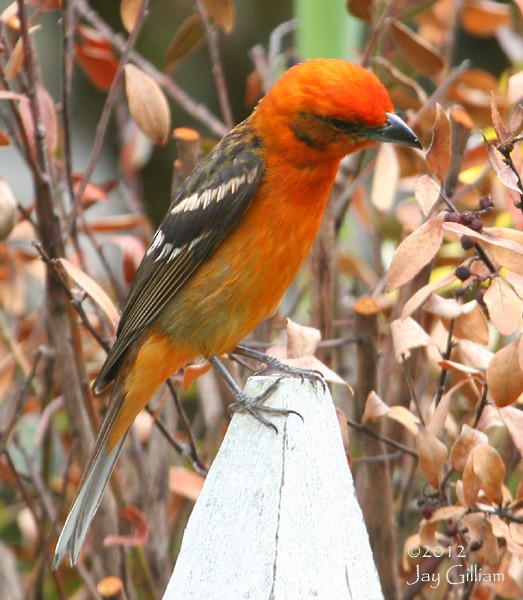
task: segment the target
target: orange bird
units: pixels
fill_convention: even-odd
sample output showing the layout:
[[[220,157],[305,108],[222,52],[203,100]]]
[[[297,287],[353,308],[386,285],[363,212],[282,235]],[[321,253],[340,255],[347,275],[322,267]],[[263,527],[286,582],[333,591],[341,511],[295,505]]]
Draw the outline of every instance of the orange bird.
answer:
[[[124,308],[114,344],[93,386],[97,394],[113,383],[110,403],[76,498],[57,544],[54,563],[55,569],[68,551],[74,565],[126,435],[136,416],[164,381],[189,361],[204,356],[218,367],[217,355],[234,352],[241,340],[259,323],[274,312],[306,256],[318,229],[342,157],[381,140],[421,147],[415,133],[395,114],[388,92],[374,74],[359,66],[337,59],[309,60],[288,70],[259,103],[250,116],[224,137],[187,179],[175,197],[142,262]],[[257,412],[253,404],[236,387],[237,399],[251,412]]]

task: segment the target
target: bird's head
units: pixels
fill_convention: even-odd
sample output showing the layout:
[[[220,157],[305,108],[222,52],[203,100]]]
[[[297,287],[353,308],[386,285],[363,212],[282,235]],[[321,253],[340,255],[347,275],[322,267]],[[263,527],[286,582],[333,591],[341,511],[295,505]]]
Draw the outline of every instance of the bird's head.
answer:
[[[324,160],[340,160],[343,156],[379,141],[400,143],[420,148],[420,142],[412,130],[398,117],[393,113],[393,106],[387,90],[374,74],[360,66],[338,59],[313,59],[301,63],[287,71],[260,102],[253,116],[255,126],[263,130],[262,138],[268,143],[273,143],[276,151],[298,153],[302,163],[316,163]]]

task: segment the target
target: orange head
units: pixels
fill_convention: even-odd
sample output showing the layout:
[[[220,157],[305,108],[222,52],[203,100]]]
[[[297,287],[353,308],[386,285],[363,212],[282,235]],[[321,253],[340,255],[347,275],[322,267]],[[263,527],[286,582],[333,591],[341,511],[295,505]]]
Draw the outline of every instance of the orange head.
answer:
[[[314,59],[299,64],[287,71],[260,102],[253,115],[253,127],[261,133],[266,145],[272,145],[275,150],[299,163],[312,165],[327,160],[341,160],[345,155],[378,141],[391,141],[420,147],[417,137],[399,118],[392,114],[393,106],[387,90],[374,74],[360,66],[338,59]]]

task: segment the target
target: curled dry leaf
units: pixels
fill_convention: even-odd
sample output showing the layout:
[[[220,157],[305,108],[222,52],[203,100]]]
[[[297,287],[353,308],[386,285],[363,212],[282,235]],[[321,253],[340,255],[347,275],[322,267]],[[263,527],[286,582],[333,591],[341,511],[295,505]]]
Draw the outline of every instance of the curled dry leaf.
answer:
[[[140,509],[132,505],[126,505],[120,509],[119,516],[128,523],[133,526],[133,536],[115,535],[110,535],[105,537],[103,542],[104,546],[109,546],[116,545],[128,547],[141,546],[148,540],[149,534],[148,526],[143,513]]]
[[[378,395],[375,391],[371,391],[368,395],[366,400],[364,412],[362,416],[362,423],[377,421],[390,412],[390,408]]]
[[[314,354],[321,339],[321,334],[319,330],[315,328],[301,325],[287,318],[285,323],[287,334],[287,358],[297,358],[301,356],[309,356]]]
[[[433,130],[433,135],[432,140],[426,155],[426,161],[429,168],[440,182],[445,182],[449,170],[451,153],[451,126],[449,118],[442,107],[438,104]]]
[[[488,309],[489,315],[491,320],[502,335],[509,335],[516,331],[520,323],[523,309],[523,302],[513,290],[499,277],[494,277],[491,282],[483,297],[485,303]]]
[[[170,135],[171,123],[170,109],[164,93],[155,81],[136,66],[128,63],[125,67],[125,75],[126,93],[130,112],[133,119],[144,134],[157,144],[162,145],[168,141]]]
[[[463,474],[464,491],[468,506],[475,504],[480,488],[483,492],[486,500],[499,505],[502,501],[503,497],[503,481],[505,473],[505,465],[500,455],[493,447],[488,444],[478,444],[472,448],[467,459]],[[467,483],[471,484],[467,493],[465,478],[465,471],[467,471]]]
[[[105,291],[101,288],[97,282],[71,262],[63,257],[57,260],[68,275],[102,310],[106,315],[111,325],[115,326],[119,319],[119,313],[116,307]]]
[[[427,482],[434,488],[438,488],[440,479],[443,473],[443,468],[447,460],[448,452],[446,447],[436,436],[431,433],[423,426],[419,424],[416,439],[416,443],[418,452],[420,469]]]
[[[443,231],[442,227],[445,220],[445,213],[442,212],[430,218],[420,227],[403,240],[395,251],[387,276],[387,290],[391,291],[406,283],[419,273],[423,267],[427,265],[437,253],[443,241]]]
[[[469,455],[473,447],[480,444],[488,444],[488,437],[482,432],[476,429],[472,428],[468,425],[464,424],[460,434],[452,446],[449,455],[449,461],[453,468],[457,470],[462,471],[464,468]]]
[[[508,406],[518,400],[523,392],[523,372],[520,365],[519,354],[519,338],[518,338],[496,352],[493,357],[487,369],[486,378],[490,396],[498,407]]]
[[[424,73],[431,76],[437,75],[442,69],[444,65],[444,59],[440,52],[423,38],[417,34],[408,27],[396,19],[389,19],[392,34],[404,57],[409,63]]]
[[[379,148],[377,155],[371,190],[371,202],[378,210],[385,211],[389,210],[392,206],[396,197],[397,187],[400,174],[399,164],[395,149],[392,144],[382,144]]]
[[[440,197],[441,187],[433,178],[425,174],[419,177],[415,182],[414,187],[414,195],[424,215],[427,216]]]
[[[170,468],[169,473],[169,488],[170,492],[191,500],[196,501],[200,493],[204,483],[204,477],[194,472],[182,467],[175,466]]]
[[[404,319],[397,319],[391,322],[391,329],[392,337],[396,360],[401,363],[403,356],[408,357],[412,349],[426,346],[431,343],[431,338],[419,324],[410,317]]]
[[[386,416],[394,420],[399,423],[403,426],[412,434],[416,436],[418,432],[418,420],[413,413],[406,408],[400,405],[396,405],[391,407]]]

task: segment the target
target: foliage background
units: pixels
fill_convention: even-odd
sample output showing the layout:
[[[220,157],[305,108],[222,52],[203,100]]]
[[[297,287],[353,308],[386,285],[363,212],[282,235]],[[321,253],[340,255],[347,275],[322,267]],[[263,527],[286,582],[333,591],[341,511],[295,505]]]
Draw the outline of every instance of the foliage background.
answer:
[[[331,386],[386,598],[519,598],[523,592],[521,484],[523,362],[520,332],[523,295],[522,183],[519,143],[523,89],[519,71],[523,55],[520,5],[482,0],[369,2],[350,0],[334,18],[320,12],[310,19],[311,3],[214,0],[152,2],[131,56],[145,80],[162,84],[169,101],[172,127],[195,128],[202,140],[186,129],[164,145],[147,142],[139,128],[161,138],[171,133],[155,96],[134,107],[121,83],[115,86],[103,145],[94,151],[113,76],[126,39],[121,10],[133,21],[141,2],[23,0],[0,4],[0,143],[0,411],[0,588],[7,598],[97,598],[110,583],[123,586],[127,598],[160,598],[173,565],[186,520],[226,428],[228,396],[212,373],[178,374],[138,420],[77,567],[49,571],[55,540],[71,502],[106,399],[93,398],[88,385],[99,368],[112,335],[118,310],[140,259],[181,175],[227,128],[227,108],[231,108],[231,125],[245,117],[264,88],[264,66],[270,78],[306,54],[332,52],[306,46],[306,39],[317,42],[336,25],[347,24],[347,42],[336,52],[375,69],[389,88],[397,108],[419,134],[428,153],[386,146],[344,160],[317,245],[274,319],[257,328],[249,342],[262,347],[285,343],[285,317],[320,328],[323,338],[316,355],[354,388],[354,396],[344,384]],[[303,16],[296,33],[284,36],[275,64],[265,64],[271,33],[295,14]],[[181,108],[164,79],[170,79],[194,99]],[[207,36],[189,19],[195,11],[213,18]],[[441,574],[441,584],[432,589],[425,580],[410,586],[417,568],[428,578]],[[463,577],[450,586],[443,575],[461,559]],[[163,67],[169,54],[185,54],[175,66]],[[45,137],[34,136],[34,120],[44,123]],[[16,20],[16,7],[24,5],[28,20]],[[251,50],[258,43],[264,49],[253,62]],[[231,363],[242,380],[249,369]],[[222,66],[224,83],[212,76]],[[209,49],[219,50],[220,60],[213,60]],[[144,68],[143,57],[157,69]],[[220,92],[230,98],[220,105]]]

